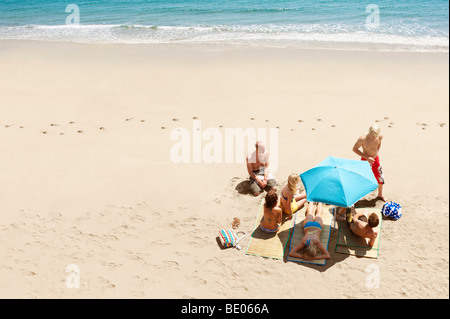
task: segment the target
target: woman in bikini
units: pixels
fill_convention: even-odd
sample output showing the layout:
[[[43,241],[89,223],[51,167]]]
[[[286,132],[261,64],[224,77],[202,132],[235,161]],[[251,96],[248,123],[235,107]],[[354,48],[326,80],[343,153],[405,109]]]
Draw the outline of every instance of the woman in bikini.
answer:
[[[322,203],[318,203],[315,210],[314,207],[316,203],[309,202],[307,209],[306,215],[305,219],[303,223],[304,233],[305,234],[301,241],[290,251],[289,256],[304,259],[314,260],[317,259],[327,259],[331,257],[325,246],[321,243],[320,238],[321,233],[323,225],[322,216],[323,210]],[[314,210],[316,211],[314,216]],[[303,250],[303,253],[299,252]]]
[[[281,209],[277,205],[278,201],[278,197],[276,192],[272,189],[267,193],[265,197],[264,210],[264,214],[261,220],[260,225],[260,229],[265,232],[270,233],[275,233],[277,232],[282,221],[282,213]]]
[[[288,182],[281,191],[281,195],[279,205],[282,210],[288,217],[287,220],[292,219],[294,213],[303,207],[306,201],[306,193],[298,194],[299,189],[297,186],[300,180],[299,175],[295,174],[291,174],[288,178]]]

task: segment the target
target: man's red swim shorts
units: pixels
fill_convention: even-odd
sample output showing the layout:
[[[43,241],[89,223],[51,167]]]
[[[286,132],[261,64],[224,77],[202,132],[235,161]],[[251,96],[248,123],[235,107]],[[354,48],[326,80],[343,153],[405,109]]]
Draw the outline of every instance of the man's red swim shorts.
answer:
[[[385,183],[381,165],[380,163],[379,156],[377,156],[374,161],[371,165],[372,170],[375,177],[378,183],[379,184],[383,184]],[[366,161],[366,159],[362,157],[361,160]]]

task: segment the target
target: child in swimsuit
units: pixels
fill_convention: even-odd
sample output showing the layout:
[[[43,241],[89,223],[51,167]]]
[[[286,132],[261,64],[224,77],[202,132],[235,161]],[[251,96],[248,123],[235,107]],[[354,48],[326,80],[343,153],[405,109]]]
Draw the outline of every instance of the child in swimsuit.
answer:
[[[298,194],[298,188],[297,186],[300,180],[299,174],[291,174],[288,178],[288,183],[284,187],[281,192],[280,202],[279,205],[282,210],[288,217],[288,219],[292,219],[293,214],[297,211],[302,208],[306,201],[306,193]]]
[[[303,238],[289,253],[290,256],[299,258],[312,260],[317,259],[326,259],[331,258],[327,250],[320,241],[320,237],[322,229],[323,224],[322,220],[322,216],[323,210],[322,203],[317,204],[315,215],[314,210],[315,203],[309,202],[307,210],[306,215],[303,226],[305,234]],[[303,250],[303,254],[299,252]]]
[[[260,222],[260,229],[265,232],[272,233],[277,232],[282,221],[282,213],[281,209],[277,205],[278,201],[278,197],[275,190],[270,190],[265,197],[264,210],[264,214]]]

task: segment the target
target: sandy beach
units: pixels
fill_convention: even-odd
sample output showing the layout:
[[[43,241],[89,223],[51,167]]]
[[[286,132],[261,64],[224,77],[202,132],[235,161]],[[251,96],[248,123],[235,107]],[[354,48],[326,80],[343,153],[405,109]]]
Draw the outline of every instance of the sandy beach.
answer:
[[[423,53],[285,49],[205,44],[87,44],[2,40],[0,44],[0,182],[0,298],[228,298],[449,298],[449,128],[448,53]],[[199,122],[203,133],[212,127],[224,137],[227,129],[266,129],[268,141],[270,129],[277,129],[278,151],[272,153],[273,172],[280,186],[285,185],[289,173],[302,173],[329,156],[358,159],[352,148],[357,138],[366,133],[371,124],[378,124],[384,137],[380,155],[386,182],[384,193],[387,198],[402,205],[402,219],[383,221],[378,260],[334,253],[338,231],[332,230],[329,244],[331,257],[323,267],[247,255],[245,253],[263,195],[255,197],[240,190],[249,178],[242,157],[226,163],[227,149],[212,163],[206,163],[207,155],[196,162],[194,146]],[[234,216],[241,220],[238,230],[248,233],[241,243],[242,250],[222,249],[217,241],[218,230],[230,227]],[[186,163],[175,163],[170,154],[177,141],[170,138],[180,131],[189,133],[191,152]],[[373,263],[381,270],[379,288],[367,288],[365,269]],[[67,288],[67,265],[79,266],[80,288]],[[374,191],[363,199],[371,206],[382,208]],[[202,140],[201,151],[209,141]]]

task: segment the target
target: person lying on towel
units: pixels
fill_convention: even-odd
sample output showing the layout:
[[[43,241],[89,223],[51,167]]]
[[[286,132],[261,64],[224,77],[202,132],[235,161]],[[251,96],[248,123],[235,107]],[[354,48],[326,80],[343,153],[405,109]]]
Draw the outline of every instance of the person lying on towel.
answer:
[[[304,233],[305,234],[301,241],[289,252],[289,256],[308,260],[329,259],[330,255],[325,246],[320,242],[320,236],[322,231],[323,223],[322,219],[323,209],[322,203],[318,203],[315,210],[315,203],[309,202],[306,213],[305,219],[303,223]]]
[[[379,219],[377,214],[373,213],[367,218],[363,212],[356,213],[355,208],[346,208],[346,216],[347,224],[350,230],[356,235],[365,238],[369,240],[367,244],[369,247],[373,247],[378,234],[373,228],[377,227],[379,223]]]

